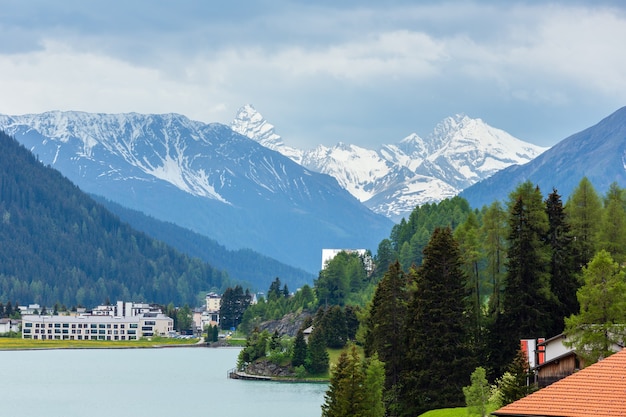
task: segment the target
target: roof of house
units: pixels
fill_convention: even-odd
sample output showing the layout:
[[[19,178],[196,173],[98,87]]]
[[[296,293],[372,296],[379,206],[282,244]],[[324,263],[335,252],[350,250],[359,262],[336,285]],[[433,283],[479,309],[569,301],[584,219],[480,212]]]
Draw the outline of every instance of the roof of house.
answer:
[[[543,416],[573,417],[606,416],[626,416],[626,348],[596,363],[506,406],[494,412],[493,415],[500,416],[522,416],[526,417]]]

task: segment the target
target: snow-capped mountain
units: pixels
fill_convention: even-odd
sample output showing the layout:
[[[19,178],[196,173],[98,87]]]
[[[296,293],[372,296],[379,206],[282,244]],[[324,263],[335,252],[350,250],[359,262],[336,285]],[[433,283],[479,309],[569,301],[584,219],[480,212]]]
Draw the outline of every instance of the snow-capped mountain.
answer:
[[[555,189],[565,202],[585,176],[599,194],[605,194],[614,183],[622,188],[626,186],[626,107],[622,107],[593,126],[564,139],[542,154],[528,163],[521,166],[512,166],[496,173],[487,179],[463,190],[461,196],[467,199],[473,207],[478,207],[499,200],[504,202],[509,194],[521,183],[528,180],[537,185],[545,197]]]
[[[31,150],[42,162],[56,168],[85,191],[98,195],[129,208],[141,211],[157,219],[171,222],[205,235],[232,249],[249,248],[288,264],[317,273],[322,248],[339,247],[375,249],[382,239],[388,236],[393,222],[371,212],[327,175],[312,172],[279,153],[269,149],[221,124],[207,124],[190,120],[182,115],[96,114],[77,112],[48,112],[42,114],[15,116],[0,116],[0,128]]]
[[[547,149],[521,141],[499,129],[493,128],[481,120],[461,115],[446,118],[436,126],[433,132],[424,139],[414,133],[395,144],[383,145],[376,150],[340,143],[332,147],[319,146],[311,150],[302,151],[287,146],[269,123],[251,106],[247,105],[241,108],[231,126],[238,132],[286,156],[312,170],[333,176],[341,186],[375,212],[386,216],[396,221],[409,215],[415,206],[440,200],[457,195],[463,189],[511,165],[527,163]]]

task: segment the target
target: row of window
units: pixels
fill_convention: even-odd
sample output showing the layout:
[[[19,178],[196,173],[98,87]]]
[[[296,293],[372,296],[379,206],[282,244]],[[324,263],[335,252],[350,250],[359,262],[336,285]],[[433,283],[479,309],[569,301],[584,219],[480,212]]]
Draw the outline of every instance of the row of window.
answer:
[[[84,330],[80,330],[72,329],[70,334],[86,334],[102,334],[115,335],[119,334],[123,335],[127,333],[126,330],[116,330],[94,329],[88,329]],[[69,334],[71,330],[67,329],[54,329],[54,334]],[[46,334],[46,329],[34,329],[34,334]],[[33,329],[29,328],[25,328],[23,331],[24,334],[31,334]],[[128,329],[127,334],[136,334],[137,330],[135,329]],[[47,329],[47,334],[53,334],[52,329]],[[152,326],[146,330],[153,331]],[[143,330],[147,328],[142,328]]]
[[[82,336],[84,335],[44,335],[46,334],[37,335],[25,334],[24,337],[26,339],[55,340],[137,340],[137,335],[117,335],[113,336],[109,335],[94,335],[92,336],[88,335]],[[151,334],[145,336],[153,336]]]
[[[102,323],[98,324],[90,323],[92,324],[82,323],[71,323],[71,329],[82,328],[93,328],[119,329],[125,329],[125,324],[106,324]],[[47,328],[70,328],[70,323],[47,323]],[[35,328],[44,328],[46,327],[45,323],[35,323]],[[25,325],[26,328],[32,328],[34,323],[30,322],[26,322]],[[128,328],[137,328],[139,324],[135,323],[130,323]],[[153,321],[146,321],[145,325],[146,324],[154,325],[157,323]]]

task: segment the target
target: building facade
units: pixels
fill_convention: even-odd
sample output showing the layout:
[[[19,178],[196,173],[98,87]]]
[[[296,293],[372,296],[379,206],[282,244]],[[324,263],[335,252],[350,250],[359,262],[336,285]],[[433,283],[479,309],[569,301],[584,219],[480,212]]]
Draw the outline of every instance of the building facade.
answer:
[[[161,336],[168,336],[173,330],[173,319],[161,313],[149,312],[134,316],[91,315],[69,316],[27,315],[22,317],[22,338],[40,340],[109,340],[113,341],[136,340],[144,337]]]

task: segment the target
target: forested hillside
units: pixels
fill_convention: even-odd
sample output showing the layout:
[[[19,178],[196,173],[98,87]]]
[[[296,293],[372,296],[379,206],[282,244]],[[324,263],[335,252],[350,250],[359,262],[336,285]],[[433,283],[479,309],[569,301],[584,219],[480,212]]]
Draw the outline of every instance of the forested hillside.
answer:
[[[416,208],[408,219],[395,226],[389,238],[380,243],[371,275],[367,273],[366,262],[346,253],[333,259],[320,274],[313,289],[314,297],[277,295],[247,310],[242,325],[250,331],[262,320],[283,314],[294,308],[314,314],[313,328],[327,347],[340,347],[351,341],[363,347],[366,362],[379,360],[385,363],[382,400],[388,416],[414,417],[428,410],[466,405],[462,389],[470,384],[470,375],[481,367],[497,391],[491,399],[493,409],[526,395],[534,389],[526,383],[529,379],[526,357],[520,352],[520,339],[548,338],[566,332],[576,350],[589,363],[613,353],[607,348],[626,339],[626,297],[623,266],[626,259],[626,191],[614,183],[604,196],[600,196],[587,178],[582,178],[565,203],[555,188],[546,193],[530,181],[519,183],[504,204],[497,202],[473,211],[465,199],[456,198]],[[351,390],[363,376],[359,374],[337,377],[342,370],[336,367],[324,408],[328,410],[338,406],[356,409],[363,403]],[[292,363],[303,363],[307,371],[316,372],[306,367],[315,362],[312,341],[305,361],[297,360],[298,334],[290,349],[274,344],[275,348],[257,349],[271,336],[255,330],[246,351],[270,352],[270,356],[292,352]],[[358,318],[360,325],[352,334],[348,329],[355,329],[352,318]]]
[[[219,269],[226,270],[231,278],[245,286],[249,286],[251,290],[263,290],[271,280],[277,276],[282,278],[291,288],[298,288],[306,284],[311,284],[314,276],[304,270],[287,265],[249,249],[229,250],[214,240],[202,235],[168,222],[161,221],[137,211],[126,208],[98,196],[92,197],[133,227],[159,240],[192,257],[197,257]]]
[[[199,296],[210,290],[223,290],[230,284],[227,274],[199,260],[183,255],[165,244],[131,228],[85,194],[55,170],[44,166],[27,150],[10,137],[0,132],[0,300],[17,302],[21,304],[36,302],[46,306],[59,302],[68,306],[92,306],[106,301],[125,300],[196,305]]]

